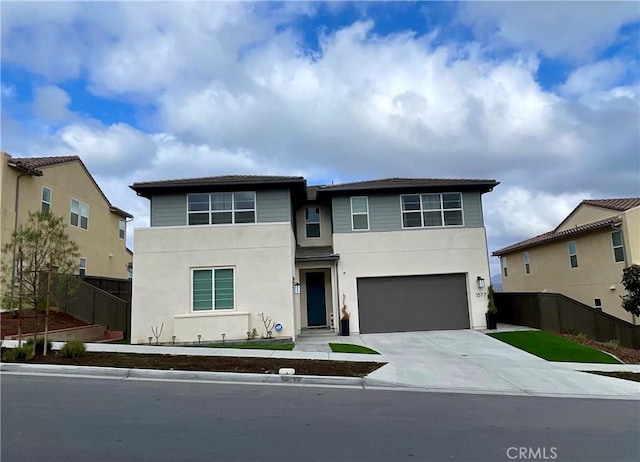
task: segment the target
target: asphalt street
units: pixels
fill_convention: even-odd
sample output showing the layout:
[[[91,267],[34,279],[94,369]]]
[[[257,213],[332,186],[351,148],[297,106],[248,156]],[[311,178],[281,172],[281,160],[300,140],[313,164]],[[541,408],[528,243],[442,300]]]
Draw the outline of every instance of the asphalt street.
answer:
[[[633,401],[475,395],[299,386],[250,385],[18,375],[4,373],[1,378],[1,461],[8,461],[308,461],[499,461],[506,460],[611,461],[640,461],[640,402]]]

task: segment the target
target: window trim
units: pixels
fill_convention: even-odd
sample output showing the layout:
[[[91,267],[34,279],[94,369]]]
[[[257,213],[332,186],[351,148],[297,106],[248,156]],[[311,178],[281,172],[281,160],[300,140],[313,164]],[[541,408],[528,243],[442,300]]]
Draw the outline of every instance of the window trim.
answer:
[[[304,208],[305,216],[305,239],[322,239],[321,218],[321,211],[320,207],[307,206]],[[317,222],[309,222],[307,216],[307,211],[311,209],[316,209],[318,217]],[[318,225],[318,236],[309,237],[308,225]]]
[[[51,188],[48,187],[43,185],[42,187],[41,204],[41,212],[45,213],[42,209],[44,204],[47,204],[49,209],[47,213],[51,213],[52,196],[52,192]],[[49,202],[45,201],[44,194],[45,189],[49,192]]]
[[[502,256],[500,257],[501,269],[501,273],[503,277],[508,277],[508,265],[507,256]]]
[[[614,263],[625,263],[626,259],[626,254],[624,245],[623,234],[621,230],[616,230],[611,232],[611,240],[612,248],[614,259]],[[615,233],[618,233],[620,237],[620,245],[616,246],[613,241]],[[622,260],[616,260],[616,249],[621,249],[622,251]]]
[[[530,274],[530,256],[528,251],[525,251],[523,254],[524,265],[525,269],[525,274]]]
[[[69,221],[70,226],[73,226],[80,229],[89,230],[89,222],[90,208],[88,204],[81,201],[77,199],[71,198],[70,205],[70,223]],[[73,210],[73,201],[78,203],[78,223],[79,224],[75,225],[71,222],[71,218],[74,213]],[[86,207],[87,213],[85,218],[82,213],[82,208],[83,204]],[[82,220],[83,216],[87,221],[87,226],[86,228],[82,226]]]
[[[122,218],[119,218],[118,229],[118,235],[119,239],[123,240],[126,239],[126,219]],[[122,228],[121,225],[124,224]]]
[[[370,231],[370,218],[369,214],[370,210],[368,200],[368,196],[350,196],[350,215],[351,227],[352,231],[357,232]],[[367,208],[366,212],[360,212],[354,213],[353,208],[353,199],[364,199],[366,204],[366,208]],[[363,215],[366,216],[367,228],[355,228],[354,216],[359,216]]]
[[[79,263],[78,272],[81,276],[82,274],[82,269],[86,275],[87,265],[87,259],[88,258],[80,256],[82,257],[79,257]],[[83,264],[83,260],[84,262],[84,267]]]
[[[598,310],[599,311],[603,311],[602,299],[600,298],[594,298],[594,309]]]
[[[399,196],[400,202],[400,209],[401,213],[400,220],[402,229],[430,229],[453,228],[461,228],[465,226],[464,207],[463,195],[462,192],[451,191],[449,192],[426,192],[420,193],[402,194]],[[459,194],[461,207],[452,209],[444,209],[443,198],[443,194]],[[442,225],[438,226],[425,226],[424,221],[424,213],[437,211],[440,210]],[[425,210],[423,203],[423,195],[436,195],[436,194],[440,196],[440,209],[432,209]],[[461,211],[462,224],[458,225],[445,225],[444,211]],[[418,196],[420,200],[420,209],[405,211],[403,207],[404,207],[403,197],[407,197],[410,196]],[[404,213],[415,213],[420,212],[421,224],[422,225],[413,227],[404,225]]]
[[[257,209],[257,196],[256,191],[218,191],[220,192],[186,193],[186,226],[214,226],[235,225],[258,224]],[[231,212],[232,221],[229,223],[212,223],[211,217],[214,212],[212,209],[212,203],[211,198],[213,194],[231,194],[231,209],[227,210],[220,210],[214,211],[219,213],[224,212]],[[208,196],[208,209],[206,212],[208,216],[208,223],[198,224],[189,224],[189,218],[191,214],[202,214],[206,211],[189,211],[189,196],[207,194]],[[235,209],[235,193],[251,193],[253,196],[253,209]],[[236,212],[254,212],[254,221],[247,223],[236,223]]]
[[[577,250],[577,244],[575,240],[567,242],[567,246],[568,254],[569,254],[570,266],[571,270],[579,267],[578,255]],[[571,244],[573,244],[574,249],[574,253],[571,253]],[[572,257],[575,257],[575,266],[573,266],[573,261]]]
[[[237,312],[237,299],[236,268],[233,266],[207,266],[205,267],[190,267],[190,305],[189,309],[191,314],[203,314],[224,313]],[[212,291],[211,295],[212,299],[212,308],[209,310],[194,310],[194,275],[195,271],[211,271],[212,279]],[[232,270],[233,280],[233,308],[217,309],[215,307],[215,270]]]

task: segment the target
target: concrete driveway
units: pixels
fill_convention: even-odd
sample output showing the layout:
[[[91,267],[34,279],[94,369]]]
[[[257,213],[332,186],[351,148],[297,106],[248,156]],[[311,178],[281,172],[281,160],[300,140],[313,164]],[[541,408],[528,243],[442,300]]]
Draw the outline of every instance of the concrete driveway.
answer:
[[[640,399],[640,383],[580,372],[567,367],[566,363],[548,362],[477,331],[467,330],[441,331],[377,334],[360,334],[361,342],[381,353],[389,363],[368,376],[367,381],[370,385],[395,384],[401,387],[411,387],[426,388],[431,390],[503,394],[588,397],[616,397],[625,399]]]

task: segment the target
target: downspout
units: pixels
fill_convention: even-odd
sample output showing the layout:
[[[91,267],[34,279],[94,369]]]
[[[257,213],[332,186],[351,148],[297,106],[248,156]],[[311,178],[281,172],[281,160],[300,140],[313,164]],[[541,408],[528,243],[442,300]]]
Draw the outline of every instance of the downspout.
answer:
[[[14,226],[13,233],[15,237],[17,231],[18,223],[19,197],[20,183],[21,178],[28,175],[27,173],[23,173],[17,176],[15,195],[14,214],[15,214],[14,221]],[[10,299],[13,304],[14,291],[16,272],[16,244],[15,239],[13,243],[12,256],[12,274],[11,278]]]
[[[624,261],[625,269],[629,267],[628,253],[626,247],[624,240],[624,232],[623,235],[622,239],[623,247]],[[611,228],[622,233],[622,231],[620,228],[622,224],[622,222],[618,223],[613,223],[611,224]],[[635,327],[636,323],[636,316],[632,313],[631,312],[632,322]]]
[[[334,308],[334,332],[339,332],[340,312],[341,307],[340,306],[340,298],[339,279],[339,275],[338,268],[339,260],[335,260],[335,267],[336,289],[336,295],[337,299],[336,308]]]

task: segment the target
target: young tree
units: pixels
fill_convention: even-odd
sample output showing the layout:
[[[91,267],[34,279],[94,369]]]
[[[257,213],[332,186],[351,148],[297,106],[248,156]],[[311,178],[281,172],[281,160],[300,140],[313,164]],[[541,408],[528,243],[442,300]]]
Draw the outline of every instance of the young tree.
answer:
[[[20,226],[13,234],[10,241],[1,248],[1,276],[3,289],[2,302],[4,308],[18,310],[19,326],[22,307],[34,309],[36,316],[36,327],[34,331],[34,345],[36,338],[39,311],[48,310],[50,298],[50,277],[55,268],[58,279],[77,273],[79,258],[78,245],[69,238],[63,218],[45,212],[30,212],[25,224]],[[48,323],[45,323],[45,351]]]
[[[621,296],[622,300],[622,307],[627,311],[637,316],[640,316],[640,265],[633,265],[624,269],[623,272],[622,283],[627,291],[627,295]]]

